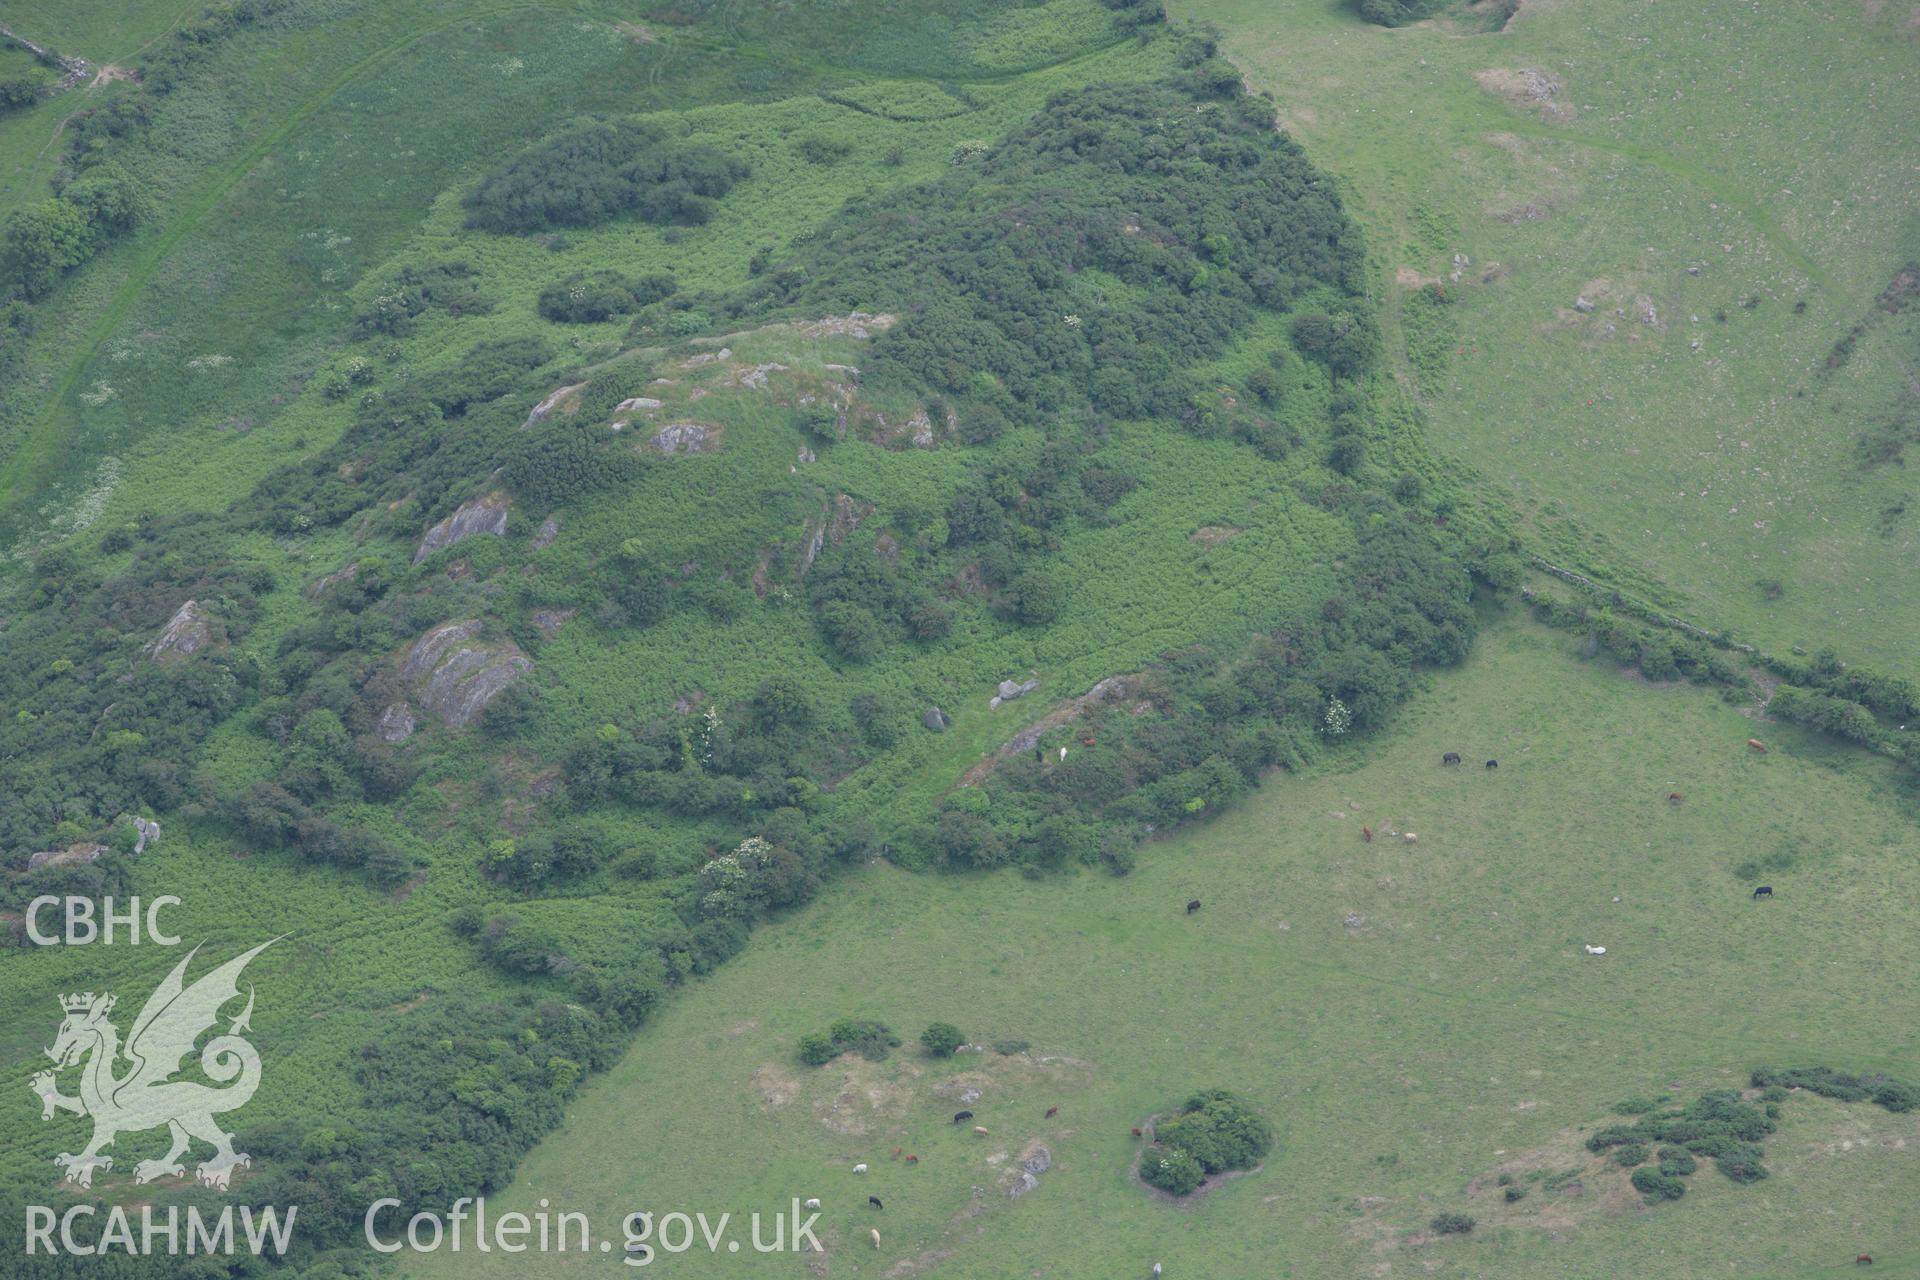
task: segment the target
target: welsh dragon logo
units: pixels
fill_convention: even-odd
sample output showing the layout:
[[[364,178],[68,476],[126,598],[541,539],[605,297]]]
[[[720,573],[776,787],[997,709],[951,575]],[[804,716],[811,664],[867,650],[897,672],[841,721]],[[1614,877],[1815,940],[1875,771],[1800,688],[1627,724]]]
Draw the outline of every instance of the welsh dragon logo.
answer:
[[[42,1099],[42,1120],[50,1120],[57,1108],[94,1118],[93,1138],[80,1154],[61,1153],[54,1162],[66,1169],[65,1180],[89,1188],[95,1169],[111,1170],[113,1159],[100,1153],[122,1133],[167,1126],[172,1144],[163,1158],[141,1161],[134,1170],[138,1184],[185,1174],[180,1160],[196,1139],[214,1147],[214,1156],[196,1168],[199,1183],[226,1190],[234,1167],[250,1165],[250,1156],[234,1151],[233,1138],[213,1118],[243,1106],[256,1092],[261,1074],[259,1053],[240,1033],[249,1030],[254,998],[250,985],[245,1008],[199,1052],[199,1063],[205,1075],[225,1088],[174,1078],[201,1035],[218,1023],[221,1007],[238,996],[238,979],[245,966],[276,939],[257,946],[186,986],[182,978],[198,947],[181,960],[151,995],[132,1025],[124,1047],[109,1016],[116,1003],[114,995],[87,993],[60,997],[65,1016],[53,1046],[45,1051],[56,1067],[33,1076],[32,1089]],[[80,1064],[79,1097],[61,1094],[56,1074]],[[123,1074],[115,1074],[121,1056],[131,1064]]]

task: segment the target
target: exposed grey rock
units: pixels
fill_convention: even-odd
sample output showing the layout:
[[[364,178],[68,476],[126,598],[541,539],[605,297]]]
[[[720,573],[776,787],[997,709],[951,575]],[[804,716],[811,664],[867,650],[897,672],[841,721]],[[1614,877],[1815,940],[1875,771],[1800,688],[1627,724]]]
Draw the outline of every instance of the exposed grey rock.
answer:
[[[788,366],[777,363],[763,363],[740,375],[738,381],[741,386],[756,389],[764,389],[767,385],[769,375],[774,372],[786,371]]]
[[[1008,1193],[1011,1198],[1017,1199],[1039,1186],[1039,1176],[1051,1168],[1051,1153],[1047,1147],[1036,1143],[1025,1153],[1018,1166],[1018,1175]]]
[[[30,872],[46,866],[83,865],[95,860],[105,851],[105,846],[90,842],[81,842],[70,846],[64,850],[39,851],[30,855],[27,868]]]
[[[1016,682],[1012,680],[1003,680],[998,687],[998,696],[1001,701],[1011,701],[1021,698],[1038,688],[1040,682],[1036,679],[1030,679],[1024,682]]]
[[[1575,299],[1574,306],[1575,310],[1584,313],[1589,313],[1595,309],[1595,304],[1584,296],[1580,296]]]
[[[506,532],[510,499],[504,492],[497,491],[460,507],[450,516],[427,530],[412,560],[415,565],[439,551],[477,535],[503,536]]]
[[[654,448],[663,454],[714,452],[717,447],[717,433],[705,425],[693,422],[677,422],[662,427],[649,442]]]
[[[559,515],[549,515],[539,527],[531,541],[532,550],[541,550],[552,544],[561,528],[561,521]]]
[[[929,416],[923,407],[915,411],[907,425],[911,433],[910,442],[915,448],[933,448],[935,443],[934,428]]]
[[[476,620],[442,623],[422,635],[411,647],[402,665],[402,675],[413,682],[423,708],[437,715],[451,728],[464,727],[495,697],[531,668],[531,661],[511,642],[489,644],[476,642],[482,625]]]
[[[951,724],[951,718],[941,709],[936,705],[931,707],[922,715],[921,722],[928,730],[936,732],[944,732]]]
[[[713,363],[730,359],[733,354],[732,349],[728,347],[722,347],[716,352],[707,352],[694,355],[682,362],[684,367],[695,367],[706,364]]]
[[[130,820],[136,831],[136,842],[133,852],[136,856],[144,852],[149,845],[158,843],[161,833],[160,823],[133,815]]]
[[[144,651],[151,660],[160,662],[192,655],[210,643],[212,635],[209,617],[206,612],[196,601],[188,600],[176,612],[157,637],[144,647]]]
[[[621,402],[615,409],[615,413],[629,413],[663,408],[663,401],[649,397],[632,397]]]
[[[415,564],[452,545],[485,532],[499,538],[507,533],[507,508],[514,504],[512,498],[496,491],[472,501],[443,520],[420,537],[420,549],[412,554]]]
[[[574,395],[583,389],[585,383],[563,386],[553,391],[532,409],[522,428],[526,429],[545,419],[569,397]]]
[[[376,732],[381,739],[391,744],[396,744],[407,740],[415,732],[415,717],[410,705],[403,701],[391,704],[384,710],[377,725]]]

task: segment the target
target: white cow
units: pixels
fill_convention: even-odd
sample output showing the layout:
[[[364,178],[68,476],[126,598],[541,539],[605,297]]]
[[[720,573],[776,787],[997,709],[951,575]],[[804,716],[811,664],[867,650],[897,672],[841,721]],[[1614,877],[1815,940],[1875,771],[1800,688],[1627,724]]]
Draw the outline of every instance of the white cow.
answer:
[[[817,1198],[809,1198],[804,1203],[805,1208],[817,1210],[821,1208],[821,1201]]]

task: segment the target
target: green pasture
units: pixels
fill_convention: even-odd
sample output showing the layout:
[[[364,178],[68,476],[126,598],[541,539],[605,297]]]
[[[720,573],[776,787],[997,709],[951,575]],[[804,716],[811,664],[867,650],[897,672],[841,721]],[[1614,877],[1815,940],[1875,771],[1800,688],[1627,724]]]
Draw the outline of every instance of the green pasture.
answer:
[[[1703,1164],[1683,1200],[1651,1210],[1581,1140],[1620,1100],[1742,1085],[1753,1066],[1802,1062],[1912,1072],[1917,995],[1896,958],[1913,930],[1920,850],[1871,769],[1835,769],[1817,745],[1788,735],[1762,758],[1744,745],[1754,722],[1700,690],[1650,686],[1574,657],[1569,638],[1511,619],[1490,628],[1464,670],[1435,678],[1388,742],[1310,779],[1281,778],[1215,824],[1149,847],[1134,875],[1027,882],[1010,875],[916,877],[875,866],[800,915],[759,932],[746,953],[647,1028],[622,1064],[588,1089],[492,1209],[530,1211],[541,1197],[610,1231],[632,1210],[747,1213],[818,1195],[832,1274],[1116,1276],[1164,1262],[1167,1275],[1334,1277],[1432,1272],[1490,1277],[1823,1276],[1866,1250],[1887,1270],[1920,1267],[1920,1179],[1913,1117],[1795,1096],[1766,1148],[1771,1179],[1741,1188]],[[1151,1201],[1129,1177],[1133,1125],[1210,1085],[1252,1098],[1280,1133],[1266,1166],[1180,1206]],[[910,1038],[933,1019],[955,1021],[974,1041],[1029,1040],[1027,1055],[926,1060],[910,1044],[878,1067],[850,1057],[810,1070],[794,1056],[797,1038],[843,1015],[879,1017]],[[598,1256],[481,1256],[403,1257],[403,1276],[578,1275],[618,1265]],[[796,1261],[696,1252],[659,1259],[672,1275],[793,1274]],[[1054,1165],[1017,1204],[1003,1194],[1001,1174],[1034,1138],[1046,1143]],[[1427,1220],[1444,1210],[1471,1213],[1479,1224],[1466,1238],[1422,1239]],[[1756,904],[1738,868],[1758,861],[1777,898]],[[985,1139],[948,1122],[966,1085]],[[1504,1171],[1532,1190],[1510,1206],[1495,1180]],[[1445,749],[1465,752],[1469,768],[1442,769]]]
[[[1908,565],[1920,540],[1908,468],[1858,464],[1855,440],[1902,406],[1917,359],[1912,327],[1874,320],[1842,369],[1827,371],[1828,354],[1855,324],[1868,320],[1899,266],[1920,257],[1920,184],[1907,123],[1920,113],[1920,39],[1901,8],[1837,0],[1761,16],[1730,0],[1674,9],[1638,4],[1523,3],[1510,23],[1469,11],[1393,31],[1367,25],[1334,0],[1198,0],[1174,6],[1176,16],[1214,21],[1251,86],[1274,93],[1284,124],[1344,186],[1368,235],[1383,323],[1399,330],[1403,378],[1421,399],[1435,449],[1468,462],[1527,514],[1538,550],[1775,648],[1832,643],[1858,660],[1910,672],[1920,596]],[[1455,297],[1439,334],[1402,321],[1408,295],[1437,280]],[[1476,74],[1529,71],[1553,82],[1547,102],[1483,89]]]

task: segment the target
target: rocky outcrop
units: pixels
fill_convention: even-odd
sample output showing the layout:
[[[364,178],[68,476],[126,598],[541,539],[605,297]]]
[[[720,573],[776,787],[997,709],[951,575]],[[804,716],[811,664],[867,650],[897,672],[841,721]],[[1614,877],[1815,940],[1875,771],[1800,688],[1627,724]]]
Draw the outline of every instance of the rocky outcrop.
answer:
[[[90,842],[75,843],[64,850],[51,850],[32,853],[29,857],[27,869],[31,871],[50,866],[81,865],[91,863],[107,850],[105,846]]]
[[[497,491],[462,506],[451,515],[426,531],[412,560],[416,565],[437,552],[471,537],[480,535],[505,536],[511,499],[503,492]]]
[[[541,550],[552,544],[561,528],[561,521],[559,515],[550,515],[541,524],[531,540],[532,549]]]
[[[479,620],[442,623],[423,634],[410,648],[402,665],[401,675],[411,683],[423,708],[439,717],[449,728],[462,728],[471,722],[490,702],[533,666],[530,660],[511,642],[486,643],[478,639],[482,629]]]
[[[391,704],[384,710],[376,727],[376,734],[390,745],[406,741],[414,733],[416,724],[413,708],[407,703],[402,701]]]
[[[136,833],[136,842],[132,852],[136,856],[145,852],[149,845],[157,844],[161,834],[160,824],[156,821],[134,816],[128,818]]]
[[[1052,1163],[1050,1150],[1036,1139],[1022,1150],[1018,1163],[1011,1172],[1013,1176],[1008,1192],[1010,1198],[1017,1199],[1039,1187],[1039,1176],[1051,1168]]]
[[[568,622],[575,616],[577,611],[573,609],[543,610],[534,612],[529,619],[547,638],[551,638]]]
[[[690,421],[670,423],[662,428],[651,438],[650,445],[661,453],[669,456],[679,453],[709,453],[717,451],[720,433],[718,428]]]
[[[309,586],[305,594],[308,599],[318,599],[333,587],[354,582],[357,578],[359,563],[354,561],[322,577]]]
[[[195,601],[189,599],[176,612],[159,634],[144,647],[143,651],[151,661],[162,662],[187,657],[201,650],[213,641],[210,618],[205,609]]]
[[[530,412],[521,429],[530,428],[556,411],[571,412],[578,404],[578,393],[585,387],[584,383],[559,387],[538,403]]]
[[[1011,680],[1003,680],[998,686],[996,695],[990,699],[990,709],[996,709],[1004,703],[1022,698],[1039,687],[1039,682],[1036,678],[1021,682]]]

